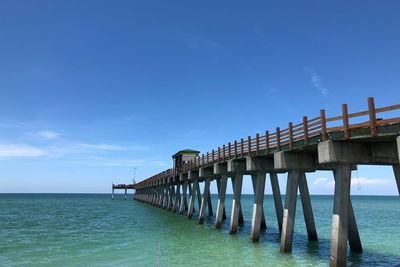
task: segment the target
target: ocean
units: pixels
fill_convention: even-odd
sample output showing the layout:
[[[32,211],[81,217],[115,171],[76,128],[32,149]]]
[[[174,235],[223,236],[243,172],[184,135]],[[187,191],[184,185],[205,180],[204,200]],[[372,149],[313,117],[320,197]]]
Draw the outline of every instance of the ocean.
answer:
[[[0,194],[0,266],[239,266],[328,266],[330,246],[330,235],[333,200],[332,196],[311,196],[314,214],[319,240],[315,242],[308,242],[300,198],[298,204],[292,253],[284,254],[279,252],[280,240],[272,196],[266,195],[264,205],[267,226],[267,230],[261,232],[260,243],[254,243],[249,240],[253,195],[243,195],[242,205],[245,222],[236,235],[229,235],[229,222],[232,195],[227,196],[226,205],[228,217],[221,230],[216,230],[213,225],[215,217],[207,217],[204,225],[199,225],[197,220],[198,208],[196,203],[196,210],[192,220],[132,199],[132,195],[128,195],[128,200],[124,200],[123,195],[117,195],[113,201],[110,194]],[[348,266],[395,266],[400,264],[400,198],[396,196],[352,196],[355,215],[357,220],[364,252],[360,253],[348,252]],[[212,195],[214,214],[216,210],[216,195]]]

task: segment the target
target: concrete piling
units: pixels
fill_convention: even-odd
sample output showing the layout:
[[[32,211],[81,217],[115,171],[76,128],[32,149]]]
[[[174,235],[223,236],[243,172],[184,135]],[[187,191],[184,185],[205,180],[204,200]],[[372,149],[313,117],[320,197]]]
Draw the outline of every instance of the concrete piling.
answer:
[[[181,202],[180,204],[179,213],[181,216],[184,212],[187,206],[187,198],[186,198],[188,183],[186,179],[183,181],[182,190]]]
[[[211,180],[210,178],[206,178],[204,188],[203,194],[201,200],[201,205],[199,215],[199,224],[203,224],[205,219],[205,210],[209,199],[210,191],[210,184]]]
[[[285,205],[283,217],[281,240],[280,251],[283,252],[292,252],[292,246],[294,226],[295,216],[297,197],[298,181],[299,183],[300,171],[298,170],[290,170],[288,173],[287,186],[286,192]]]
[[[250,237],[255,243],[259,240],[260,234],[261,225],[263,213],[264,189],[265,191],[265,175],[266,173],[262,171],[258,171],[256,177],[254,185],[255,192],[254,199],[252,218],[251,230]]]
[[[256,197],[257,185],[257,174],[253,174],[251,175],[254,198]],[[266,229],[267,227],[265,217],[264,211],[262,208],[261,215],[261,226],[260,224],[261,229]]]
[[[235,234],[237,231],[239,220],[241,208],[241,197],[242,185],[243,175],[239,173],[235,173],[235,177],[233,180],[233,186],[234,192],[232,204],[231,218],[230,225],[230,231],[229,229],[230,234]],[[242,221],[243,219],[243,214],[242,216]]]
[[[318,240],[316,228],[313,214],[312,209],[310,197],[307,183],[306,176],[304,172],[303,171],[300,175],[299,180],[299,188],[303,211],[308,237],[308,239],[313,241]]]
[[[188,218],[191,219],[193,215],[194,209],[194,202],[196,193],[198,193],[199,183],[197,178],[193,180],[193,186],[190,193],[191,193],[190,196],[188,212]]]
[[[330,266],[345,266],[346,264],[348,229],[349,205],[350,188],[351,176],[351,168],[349,164],[338,164],[336,171],[335,191],[334,196],[334,202],[332,222],[331,247],[330,258]]]
[[[213,211],[212,204],[211,193],[209,193],[208,196],[208,207],[207,205],[208,209],[208,212],[209,216],[213,216]]]
[[[270,174],[270,178],[273,195],[275,207],[275,209],[278,225],[280,234],[282,231],[283,211],[283,208],[280,190],[278,180],[277,173],[275,172],[271,172]]]
[[[174,196],[174,200],[172,209],[173,213],[177,212],[178,211],[180,195],[180,183],[177,183],[176,187],[176,191]]]
[[[227,176],[226,174],[222,174],[219,182],[220,186],[219,190],[218,199],[217,210],[216,215],[215,226],[217,229],[221,228],[223,219],[223,216],[225,212],[225,201],[227,182]]]
[[[394,164],[396,165],[392,165],[396,181],[398,189],[399,194],[400,196],[400,165],[398,164]]]

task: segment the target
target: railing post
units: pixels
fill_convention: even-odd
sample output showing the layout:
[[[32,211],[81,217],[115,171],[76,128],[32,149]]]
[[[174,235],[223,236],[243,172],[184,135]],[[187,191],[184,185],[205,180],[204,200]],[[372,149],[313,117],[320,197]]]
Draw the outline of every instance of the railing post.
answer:
[[[212,153],[212,162],[213,164],[215,160],[214,155],[215,153],[213,148]]]
[[[303,126],[304,140],[304,144],[307,145],[309,144],[308,127],[308,120],[307,116],[303,116]]]
[[[245,157],[244,156],[244,140],[245,139],[241,138],[241,158]]]
[[[220,147],[218,147],[218,162],[220,162]]]
[[[256,156],[260,155],[259,154],[259,135],[260,134],[256,133]]]
[[[375,137],[376,136],[378,135],[377,129],[376,118],[375,106],[374,102],[374,98],[373,97],[369,97],[368,100],[368,107],[369,113],[370,125],[371,135]]]
[[[276,131],[277,146],[277,147],[278,152],[281,148],[280,137],[280,128],[278,127],[277,126]]]
[[[288,127],[289,143],[289,149],[293,149],[293,126],[292,122],[290,122],[288,123]]]
[[[269,131],[265,131],[265,138],[266,150],[266,154],[270,153],[269,152]]]
[[[231,158],[231,144],[229,141],[228,146],[228,160],[232,159]]]
[[[234,157],[236,160],[237,156],[237,142],[235,139],[234,144]]]
[[[347,104],[342,104],[342,115],[343,119],[344,133],[345,139],[350,139],[350,133],[349,122],[348,111]]]
[[[321,137],[322,141],[327,141],[328,139],[326,124],[326,118],[325,111],[326,110],[322,109],[320,111],[320,115],[321,131]]]
[[[223,161],[227,160],[226,159],[226,152],[225,145],[223,145]]]
[[[248,156],[251,156],[251,151],[252,153],[251,148],[251,136],[248,136]]]
[[[207,152],[206,161],[207,166],[209,163],[209,152]]]

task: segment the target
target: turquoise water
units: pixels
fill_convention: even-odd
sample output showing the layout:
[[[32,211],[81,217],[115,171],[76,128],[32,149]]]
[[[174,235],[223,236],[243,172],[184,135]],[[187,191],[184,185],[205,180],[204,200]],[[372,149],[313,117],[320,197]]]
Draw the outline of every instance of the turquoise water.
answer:
[[[204,225],[199,225],[195,216],[192,220],[131,199],[123,200],[123,195],[117,195],[115,200],[111,200],[110,194],[0,194],[0,266],[184,266],[327,266],[329,255],[332,196],[311,196],[319,239],[318,242],[308,243],[300,201],[298,201],[293,249],[291,254],[279,254],[279,235],[271,196],[266,196],[264,205],[268,229],[262,233],[260,243],[253,244],[249,239],[252,204],[253,196],[245,195],[242,201],[245,223],[236,235],[228,235],[229,217],[220,231],[213,228],[214,217],[207,219]],[[364,249],[364,254],[349,253],[348,262],[350,266],[394,266],[400,264],[400,197],[354,196],[352,199]],[[231,195],[227,197],[227,216],[230,216]],[[216,209],[216,196],[213,195],[213,208]]]

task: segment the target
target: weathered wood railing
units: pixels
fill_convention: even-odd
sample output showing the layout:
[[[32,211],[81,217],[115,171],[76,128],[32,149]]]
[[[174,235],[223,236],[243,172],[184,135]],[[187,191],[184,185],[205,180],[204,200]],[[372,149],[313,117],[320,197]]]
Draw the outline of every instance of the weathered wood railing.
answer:
[[[372,138],[378,136],[378,127],[381,126],[400,123],[400,117],[388,118],[376,118],[376,114],[400,109],[400,104],[379,108],[375,108],[374,100],[371,96],[368,100],[368,110],[348,114],[347,104],[342,104],[342,114],[334,117],[326,118],[325,110],[321,108],[319,117],[308,119],[306,115],[302,118],[302,122],[294,125],[290,121],[287,128],[281,130],[278,126],[273,134],[267,131],[261,137],[258,132],[254,137],[249,136],[245,139],[236,140],[204,154],[200,155],[193,160],[183,165],[180,172],[186,172],[192,169],[197,169],[201,167],[209,166],[217,162],[225,161],[231,159],[236,159],[243,158],[249,155],[266,155],[283,149],[288,150],[294,149],[297,146],[309,146],[312,138],[317,139],[317,141],[327,141],[331,134],[340,132],[344,134],[344,139],[350,139],[352,130],[365,128],[369,128],[369,134]],[[136,188],[145,187],[155,181],[176,175],[178,174],[177,170],[171,168],[153,176],[136,184]],[[349,119],[362,117],[368,115],[368,120],[362,122],[351,124]],[[330,126],[335,122],[341,124],[338,126]]]

